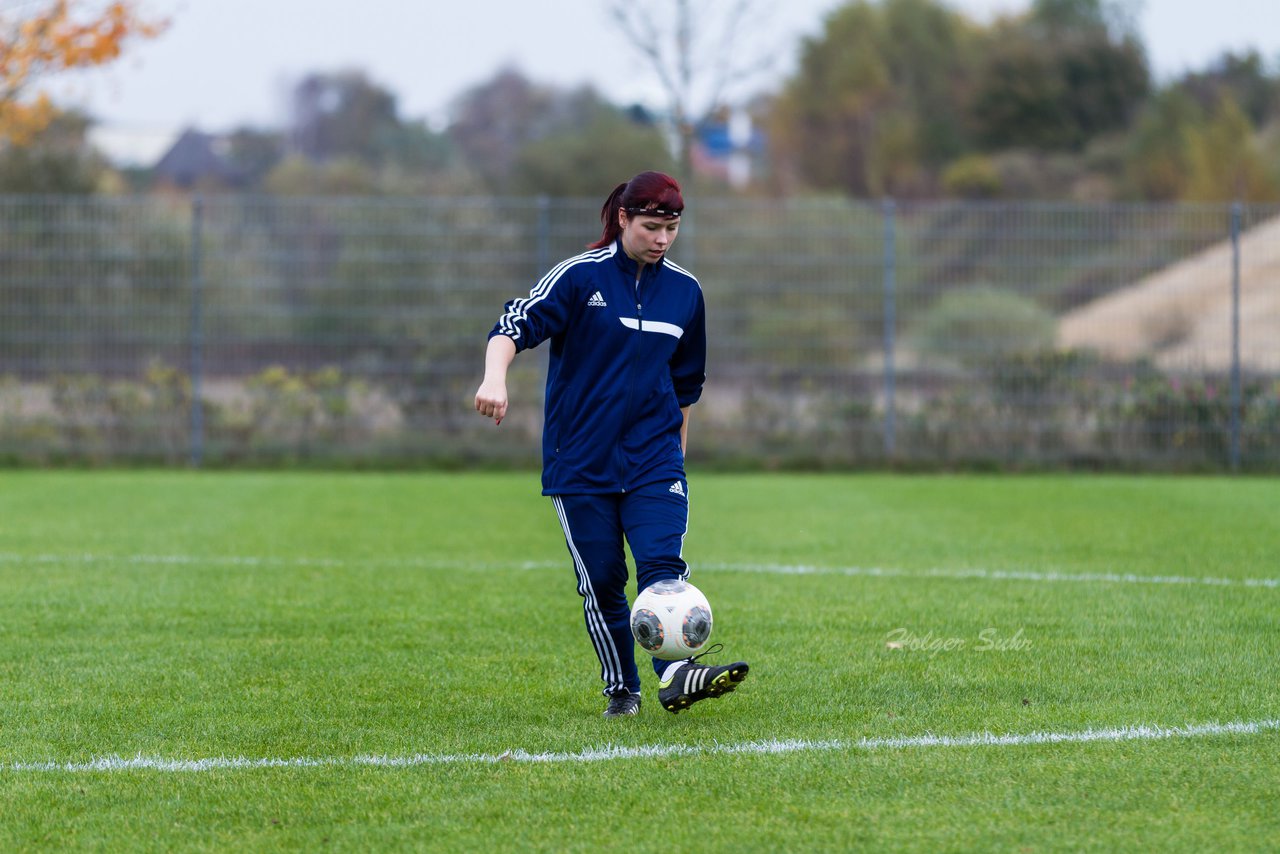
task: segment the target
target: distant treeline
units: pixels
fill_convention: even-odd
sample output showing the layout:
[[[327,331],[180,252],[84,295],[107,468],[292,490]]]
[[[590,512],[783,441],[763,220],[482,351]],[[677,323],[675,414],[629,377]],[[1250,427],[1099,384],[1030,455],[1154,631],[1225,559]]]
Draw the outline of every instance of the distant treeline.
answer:
[[[1256,53],[1223,54],[1203,68],[1162,83],[1153,78],[1144,45],[1124,2],[1101,0],[1035,0],[1026,12],[979,23],[939,0],[856,0],[833,9],[818,32],[799,45],[799,61],[793,75],[735,108],[750,115],[754,132],[741,156],[750,160],[749,181],[730,188],[724,167],[727,111],[697,117],[693,186],[702,194],[837,195],[861,199],[1031,199],[1085,201],[1265,201],[1280,198],[1280,68]],[[563,90],[507,69],[459,96],[446,127],[401,116],[396,95],[358,71],[312,73],[295,86],[289,127],[241,128],[188,140],[182,168],[115,169],[87,145],[88,120],[67,114],[28,146],[0,150],[0,192],[117,193],[161,190],[244,191],[277,195],[600,196],[621,177],[649,167],[678,171],[664,114],[645,107],[619,104],[594,86]]]

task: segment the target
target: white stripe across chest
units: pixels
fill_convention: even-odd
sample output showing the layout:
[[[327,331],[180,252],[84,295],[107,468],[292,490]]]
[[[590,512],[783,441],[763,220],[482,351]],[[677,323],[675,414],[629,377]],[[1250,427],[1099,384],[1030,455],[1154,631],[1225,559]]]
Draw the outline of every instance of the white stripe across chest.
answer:
[[[683,336],[684,329],[674,324],[656,321],[645,321],[642,326],[639,318],[619,317],[620,322],[629,329],[666,334],[679,339]]]

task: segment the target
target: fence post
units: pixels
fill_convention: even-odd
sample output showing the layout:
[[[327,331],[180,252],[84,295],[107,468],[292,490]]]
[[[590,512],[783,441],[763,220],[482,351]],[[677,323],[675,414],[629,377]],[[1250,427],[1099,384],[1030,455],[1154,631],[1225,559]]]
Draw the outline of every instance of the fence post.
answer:
[[[1232,354],[1231,359],[1230,446],[1230,467],[1233,472],[1239,471],[1241,451],[1241,421],[1242,399],[1240,322],[1240,273],[1241,251],[1240,246],[1243,206],[1239,201],[1232,204],[1230,221],[1232,250],[1231,339]]]
[[[550,228],[550,198],[544,194],[537,196],[536,202],[535,243],[535,269],[533,273],[533,280],[538,281],[549,269],[551,265]]]
[[[203,333],[202,322],[203,274],[202,267],[203,199],[199,194],[193,198],[192,212],[190,272],[191,280],[190,361],[191,394],[190,466],[198,468],[202,465],[204,449],[204,432],[202,399],[203,369]]]
[[[882,201],[884,256],[883,260],[884,298],[884,361],[883,386],[885,402],[885,415],[883,429],[883,442],[886,459],[892,461],[896,450],[896,382],[894,358],[895,354],[896,310],[896,205],[892,197]]]
[[[539,194],[536,199],[535,230],[535,267],[530,278],[530,282],[539,282],[552,269],[552,201],[547,194]],[[537,408],[545,406],[545,389],[550,356],[550,347],[538,348],[547,351],[538,357],[538,380],[535,386],[538,390]],[[542,419],[535,419],[532,434],[532,449],[537,454],[541,453],[543,423]]]

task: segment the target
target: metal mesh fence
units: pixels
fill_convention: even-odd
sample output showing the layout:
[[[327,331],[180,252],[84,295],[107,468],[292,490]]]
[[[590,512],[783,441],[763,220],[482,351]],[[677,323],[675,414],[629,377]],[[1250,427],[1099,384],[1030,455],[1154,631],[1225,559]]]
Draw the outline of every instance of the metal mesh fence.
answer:
[[[849,202],[836,200],[760,202],[694,199],[672,257],[700,278],[708,301],[709,383],[694,418],[690,456],[703,464],[763,466],[1048,467],[1280,470],[1280,207]],[[499,431],[471,410],[487,333],[507,299],[523,294],[555,262],[580,251],[597,234],[598,201],[549,199],[294,199],[220,196],[145,198],[0,197],[0,458],[13,464],[84,463],[399,465],[536,464],[545,354],[520,355],[511,373],[512,412]]]

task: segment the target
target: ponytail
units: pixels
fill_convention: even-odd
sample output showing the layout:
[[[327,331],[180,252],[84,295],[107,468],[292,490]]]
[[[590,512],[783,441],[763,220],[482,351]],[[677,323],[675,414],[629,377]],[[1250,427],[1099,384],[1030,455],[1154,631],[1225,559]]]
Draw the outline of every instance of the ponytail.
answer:
[[[601,238],[593,244],[589,244],[588,249],[597,249],[611,245],[617,238],[621,231],[618,214],[622,207],[622,198],[628,186],[628,181],[618,185],[605,201],[601,211],[601,219],[603,227],[603,232]]]

